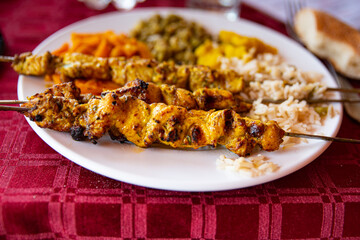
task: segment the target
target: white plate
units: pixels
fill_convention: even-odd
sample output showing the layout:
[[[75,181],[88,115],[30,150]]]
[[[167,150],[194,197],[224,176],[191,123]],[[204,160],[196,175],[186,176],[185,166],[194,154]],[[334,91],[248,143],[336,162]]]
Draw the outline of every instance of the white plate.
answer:
[[[70,135],[66,133],[61,133],[37,127],[35,123],[28,121],[36,133],[49,145],[58,152],[72,161],[90,170],[105,176],[132,184],[161,189],[185,191],[209,191],[226,190],[247,187],[271,181],[289,174],[303,167],[315,159],[329,146],[328,142],[313,139],[306,144],[301,144],[287,150],[281,150],[271,153],[261,152],[282,167],[277,172],[255,178],[251,178],[234,174],[230,174],[217,169],[215,163],[217,158],[222,154],[232,158],[237,156],[224,148],[195,150],[177,150],[166,148],[155,148],[142,149],[130,144],[121,144],[111,141],[108,136],[100,140],[96,146],[88,142],[77,142],[72,140]],[[41,54],[48,50],[53,50],[70,41],[70,33],[75,32],[98,32],[108,30],[113,30],[117,33],[128,32],[141,19],[147,18],[156,13],[166,14],[171,13],[179,14],[187,19],[196,21],[204,25],[207,29],[215,34],[222,30],[229,30],[242,34],[257,37],[278,48],[280,53],[289,62],[306,71],[316,71],[324,75],[324,79],[329,86],[336,87],[335,82],[321,63],[314,57],[295,42],[276,32],[251,22],[243,20],[231,23],[218,14],[193,10],[170,8],[151,8],[138,10],[126,13],[115,12],[89,18],[66,27],[52,35],[40,44],[33,52]],[[35,77],[19,76],[18,93],[19,99],[23,99],[36,93],[45,90],[45,83],[43,79]],[[335,108],[340,114],[326,122],[324,127],[318,131],[328,136],[335,136],[340,126],[342,115],[341,105],[335,103]]]

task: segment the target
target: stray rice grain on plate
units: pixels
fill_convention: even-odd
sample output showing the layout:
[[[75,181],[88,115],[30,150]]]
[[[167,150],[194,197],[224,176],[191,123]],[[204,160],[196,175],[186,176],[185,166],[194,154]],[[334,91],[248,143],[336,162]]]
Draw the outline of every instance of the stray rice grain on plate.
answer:
[[[257,156],[248,158],[241,157],[234,159],[228,158],[222,155],[216,160],[216,164],[218,169],[223,170],[239,173],[249,177],[256,177],[264,175],[268,173],[276,172],[279,168],[279,165],[276,164],[267,160],[265,156],[258,154]]]

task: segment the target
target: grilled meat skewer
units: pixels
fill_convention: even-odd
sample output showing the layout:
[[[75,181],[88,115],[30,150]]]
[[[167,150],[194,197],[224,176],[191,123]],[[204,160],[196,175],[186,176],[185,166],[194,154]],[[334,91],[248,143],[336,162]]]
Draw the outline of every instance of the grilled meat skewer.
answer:
[[[232,70],[222,71],[216,71],[204,66],[176,65],[171,62],[164,62],[160,63],[154,60],[144,59],[134,59],[126,60],[122,57],[110,58],[99,58],[78,53],[68,53],[61,57],[53,55],[48,51],[42,56],[34,55],[31,53],[23,53],[14,57],[4,56],[0,56],[0,62],[10,62],[16,72],[26,75],[42,76],[48,74],[59,73],[63,81],[66,81],[78,78],[95,78],[105,80],[111,80],[116,83],[122,85],[137,78],[142,79],[147,82],[153,82],[157,84],[165,83],[193,91],[199,88],[205,87],[226,89],[233,93],[239,93],[244,87],[244,83],[242,77]],[[327,91],[335,91],[360,93],[360,89],[327,88]]]
[[[285,132],[285,136],[300,138],[305,138],[321,140],[339,142],[360,144],[360,140],[356,139],[343,138],[335,137],[331,137],[320,135],[307,134],[299,133]],[[25,107],[17,107],[1,105],[2,104],[20,104],[25,103],[28,101],[14,100],[0,100],[0,111],[14,111],[18,112],[23,113],[30,110],[29,108]],[[120,141],[119,137],[116,139]],[[125,138],[124,141],[126,140]]]
[[[82,97],[73,83],[58,85],[45,91],[30,97],[28,102],[21,106],[29,109],[22,113],[41,127],[70,133],[75,140],[89,139],[95,141],[108,132],[112,138],[121,141],[127,140],[141,147],[148,147],[155,143],[161,143],[176,148],[196,148],[207,146],[225,145],[229,150],[241,156],[249,155],[254,148],[258,146],[267,151],[273,151],[278,149],[285,132],[274,121],[264,122],[241,117],[233,110],[206,111],[200,110],[188,110],[183,107],[158,103],[149,104],[135,97],[126,95],[118,95],[116,91],[105,94],[101,97],[93,97],[89,100]]]
[[[0,110],[9,110],[21,112],[37,123],[41,127],[64,132],[71,132],[72,137],[76,140],[82,140],[88,138],[93,140],[101,137],[104,132],[108,131],[113,139],[119,140],[121,142],[127,140],[127,136],[135,136],[130,132],[122,133],[122,130],[126,131],[130,129],[139,130],[139,125],[136,121],[148,121],[146,115],[138,117],[138,113],[134,112],[137,108],[133,109],[125,104],[130,100],[136,105],[140,102],[133,97],[136,96],[144,98],[143,101],[148,101],[152,99],[156,99],[157,94],[151,97],[152,91],[146,92],[143,88],[139,91],[137,84],[150,84],[139,81],[135,81],[120,89],[122,90],[109,91],[103,94],[102,98],[85,96],[80,95],[79,89],[72,83],[67,83],[56,85],[40,94],[36,94],[27,101],[1,100],[0,104],[11,104],[26,103],[21,107],[0,106]],[[248,141],[253,144],[258,145],[268,151],[276,150],[281,141],[280,136],[283,135],[283,131],[272,120],[264,125],[273,129],[266,134],[263,130],[264,124],[259,121],[255,121],[247,118],[241,118],[232,111],[211,112],[199,111],[197,115],[195,111],[188,111],[182,108],[171,107],[160,103],[156,108],[174,108],[192,116],[192,120],[188,120],[191,126],[198,124],[204,128],[204,121],[212,121],[210,127],[210,131],[222,130],[223,125],[213,124],[213,118],[208,117],[196,119],[197,116],[207,116],[212,115],[219,119],[219,114],[223,117],[216,121],[225,121],[225,131],[231,124],[232,128],[240,126],[245,129],[235,129],[231,131],[244,131],[247,147],[243,147],[241,150],[237,149],[244,144],[244,139],[240,138],[241,142],[238,142],[238,148],[231,147],[224,139],[230,140],[228,135],[220,136],[217,141],[210,141],[211,145],[222,144],[226,145],[229,149],[240,154],[248,154],[254,146],[252,145],[248,146]],[[89,112],[97,112],[99,107],[98,104],[104,109],[117,105],[117,100],[111,102],[106,104],[103,103],[110,95],[112,99],[121,98],[125,108],[121,110],[126,112],[128,107],[133,113],[128,114],[136,119],[134,124],[130,118],[122,118],[122,124],[127,120],[131,124],[123,125],[120,124],[121,131],[116,123],[118,119],[111,119],[112,124],[108,124],[104,131],[102,125],[105,122],[95,123],[102,120],[98,114],[89,114]],[[197,143],[203,132],[196,127],[191,128],[191,135],[185,135],[187,144],[170,144],[169,142],[178,138],[178,130],[170,130],[166,138],[163,136],[169,128],[165,126],[159,125],[156,129],[158,132],[150,131],[149,139],[153,139],[153,132],[162,135],[162,141],[166,141],[166,144],[176,147],[192,147],[196,148],[203,145]],[[329,141],[333,141],[353,143],[360,143],[360,140],[338,138],[316,135],[302,134],[285,132],[285,136],[319,139]],[[172,111],[166,112],[171,127],[182,123],[177,120],[178,118],[175,113],[175,118],[171,115]],[[107,118],[106,122],[108,123],[112,113],[104,111],[101,114]],[[139,138],[134,140],[137,145],[141,146],[141,134],[137,132]],[[233,123],[234,119],[241,120],[238,125]],[[145,108],[148,112],[152,105],[145,105]],[[154,118],[155,123],[160,124],[160,120]],[[145,124],[146,128],[154,124]],[[259,143],[259,138],[263,138],[263,142]],[[150,144],[145,140],[145,147]],[[139,108],[144,109],[141,104]],[[88,127],[91,122],[92,127]],[[155,139],[155,143],[160,141]],[[181,128],[180,133],[184,132]],[[150,87],[145,90],[151,90]],[[204,145],[209,142],[205,141]],[[229,133],[228,129],[225,133]],[[193,140],[196,144],[192,144]],[[180,114],[178,116],[185,116]]]
[[[121,57],[102,58],[76,53],[66,54],[62,56],[51,55],[50,51],[41,56],[24,53],[13,58],[12,65],[13,69],[20,74],[40,76],[57,73],[63,81],[85,78],[86,79],[93,78],[103,80],[110,80],[122,86],[128,82],[138,78],[146,82],[152,82],[156,84],[167,84],[193,91],[203,87],[224,89],[234,93],[239,93],[243,88],[243,80],[234,70],[217,71],[205,66],[197,65],[177,65],[172,62],[158,62],[154,60],[133,58],[135,59],[125,59]]]
[[[232,70],[225,70],[219,71],[210,69],[209,67],[203,66],[176,65],[172,62],[165,62],[159,63],[153,60],[145,59],[132,59],[126,60],[120,57],[116,58],[99,58],[87,55],[76,53],[66,54],[60,58],[48,52],[41,56],[33,55],[30,53],[24,53],[19,56],[11,57],[0,56],[0,61],[11,62],[14,70],[21,74],[39,76],[56,73],[60,74],[60,78],[65,82],[73,79],[86,78],[93,78],[105,80],[111,80],[116,83],[123,86],[130,81],[139,78],[147,82],[152,82],[159,85],[164,84],[173,85],[179,88],[184,88],[195,91],[201,88],[214,88],[227,90],[231,93],[238,93],[244,89],[244,83],[242,77]],[[302,99],[310,103],[343,102],[358,102],[358,100],[350,99]],[[284,99],[275,100],[269,99],[263,99],[263,103],[282,103]],[[332,91],[343,91],[343,89],[328,88]],[[358,88],[353,92],[359,92]]]

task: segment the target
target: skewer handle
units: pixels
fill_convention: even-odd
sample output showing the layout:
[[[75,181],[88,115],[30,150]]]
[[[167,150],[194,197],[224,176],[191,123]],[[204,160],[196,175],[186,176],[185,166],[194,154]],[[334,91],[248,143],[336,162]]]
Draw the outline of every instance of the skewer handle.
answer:
[[[2,106],[0,105],[0,111],[11,111],[24,112],[29,110],[30,109],[25,107],[11,106]],[[0,100],[0,104],[21,104],[28,102],[27,100]]]
[[[23,107],[7,106],[0,106],[0,111],[11,111],[24,112],[29,110],[29,108]]]
[[[0,100],[0,104],[22,104],[27,102],[29,101],[23,100]]]
[[[351,139],[335,137],[331,137],[318,135],[304,134],[287,132],[286,131],[285,136],[302,138],[317,139],[329,141],[338,142],[351,143],[360,144],[360,140],[355,139]]]
[[[0,62],[13,62],[15,58],[11,56],[0,56]]]

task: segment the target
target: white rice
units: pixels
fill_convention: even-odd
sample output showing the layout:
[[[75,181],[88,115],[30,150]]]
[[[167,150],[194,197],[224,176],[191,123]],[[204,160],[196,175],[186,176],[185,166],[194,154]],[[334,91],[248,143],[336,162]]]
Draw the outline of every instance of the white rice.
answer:
[[[247,62],[237,58],[227,59],[229,58],[220,58],[221,68],[226,69],[233,69],[243,76],[247,86],[241,94],[244,99],[256,100],[250,112],[246,116],[263,121],[274,120],[286,131],[291,131],[305,133],[314,133],[318,127],[322,125],[324,119],[315,110],[315,106],[329,106],[327,105],[310,105],[305,101],[297,100],[310,97],[314,99],[325,98],[330,94],[326,92],[326,86],[322,81],[322,75],[318,73],[301,71],[294,66],[287,63],[278,55],[268,53],[259,55],[255,58]],[[262,104],[260,99],[288,99],[280,104]],[[328,113],[332,113],[332,107],[328,107]]]
[[[272,120],[276,121],[282,129],[288,132],[309,133],[315,132],[318,126],[322,126],[322,120],[319,114],[315,112],[314,107],[310,106],[304,101],[300,101],[296,99],[291,95],[286,101],[280,104],[262,104],[260,99],[254,102],[251,110],[248,114],[249,117],[255,119],[263,121]],[[297,138],[291,138],[285,137],[283,145],[297,143],[299,143],[301,139]]]
[[[286,63],[279,55],[267,54],[263,54],[247,62],[237,58],[230,59],[226,58],[220,58],[221,69],[233,69],[244,77],[246,86],[242,94],[242,98],[255,100],[251,110],[246,116],[263,121],[274,120],[278,122],[279,126],[288,132],[307,133],[314,133],[323,123],[326,118],[334,116],[334,110],[332,105],[319,104],[315,105],[309,105],[306,101],[297,99],[304,99],[310,97],[316,99],[329,97],[330,94],[326,92],[326,87],[322,80],[322,74],[311,72],[302,72],[294,66]],[[225,170],[231,169],[233,171],[243,172],[243,165],[249,166],[255,160],[250,157],[248,161],[244,158],[239,158],[235,160],[230,160],[224,157],[220,157],[217,161],[218,168]],[[271,172],[275,169],[273,163],[267,162],[268,164],[262,167],[263,171],[258,174],[258,168],[256,164],[251,167],[249,171],[253,177],[266,173],[266,167]],[[283,148],[292,146],[306,140],[298,138],[294,138],[284,137]],[[265,104],[261,103],[263,98],[272,99],[288,99],[280,104]],[[315,110],[316,106],[328,107],[328,111],[326,116],[320,116]]]

